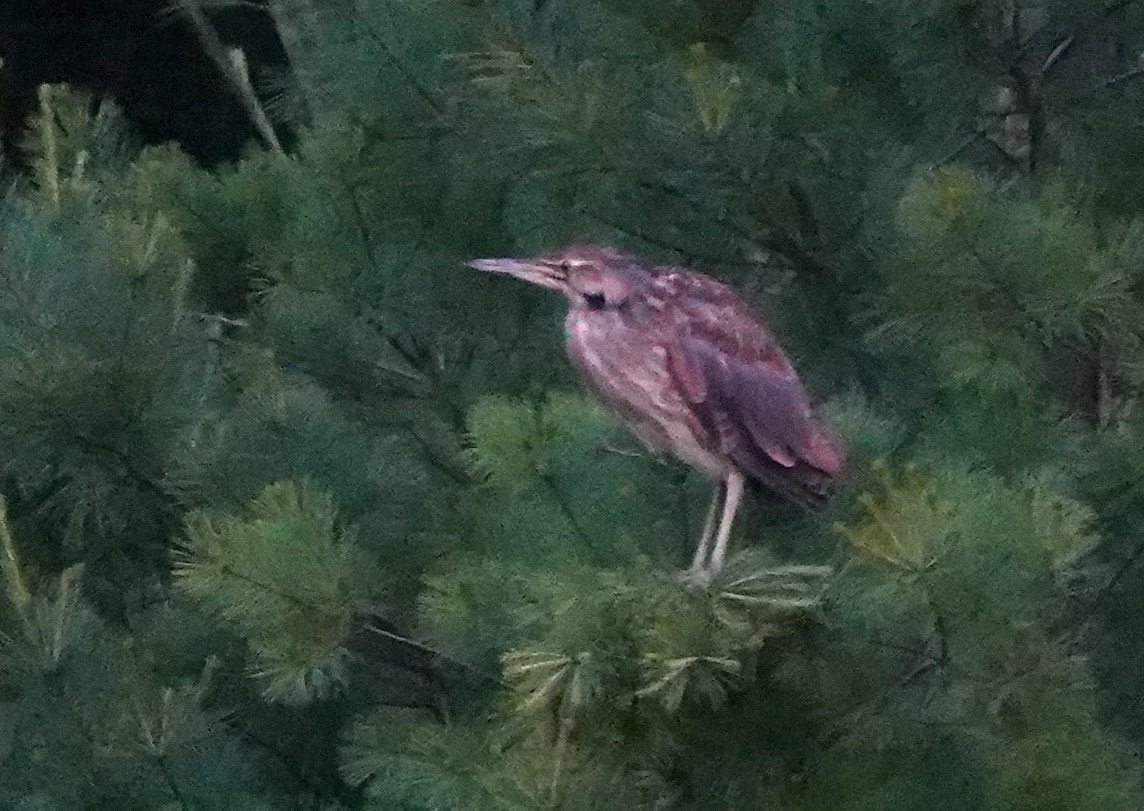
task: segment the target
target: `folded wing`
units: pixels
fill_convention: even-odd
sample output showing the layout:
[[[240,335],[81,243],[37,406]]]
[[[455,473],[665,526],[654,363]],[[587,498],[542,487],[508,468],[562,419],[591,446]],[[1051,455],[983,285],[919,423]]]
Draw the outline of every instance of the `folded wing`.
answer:
[[[721,346],[711,339],[716,335],[695,336],[683,333],[671,344],[669,370],[719,453],[727,455],[743,472],[803,507],[814,508],[826,497],[830,480],[842,471],[845,453],[840,440],[816,419],[805,391],[786,358],[771,344]]]

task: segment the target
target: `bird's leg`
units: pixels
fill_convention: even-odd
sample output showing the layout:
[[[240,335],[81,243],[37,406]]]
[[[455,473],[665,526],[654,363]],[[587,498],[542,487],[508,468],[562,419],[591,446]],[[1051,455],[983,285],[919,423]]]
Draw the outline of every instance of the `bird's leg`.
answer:
[[[714,536],[716,525],[717,510],[725,492],[725,484],[721,481],[717,485],[705,519],[704,528],[693,560],[688,570],[688,576],[695,576],[703,570],[707,555],[708,549]]]
[[[724,559],[733,521],[743,493],[744,483],[744,478],[742,474],[733,470],[728,474],[725,485],[726,495],[723,507],[723,512],[710,562],[706,571],[708,578],[717,573],[720,569]]]

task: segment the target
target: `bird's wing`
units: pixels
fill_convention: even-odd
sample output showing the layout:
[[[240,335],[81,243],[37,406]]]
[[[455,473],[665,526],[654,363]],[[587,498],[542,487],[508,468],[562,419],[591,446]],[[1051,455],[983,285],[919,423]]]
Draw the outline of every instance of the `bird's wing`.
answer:
[[[750,307],[729,288],[711,279],[690,274],[670,274],[663,286],[673,285],[674,299],[674,338],[668,342],[668,367],[674,381],[722,453],[749,472],[774,487],[776,477],[816,484],[841,472],[844,453],[841,443],[817,420],[797,374],[768,329]]]
[[[749,470],[781,468],[794,470],[807,465],[829,476],[837,475],[841,467],[841,453],[836,443],[814,416],[808,399],[797,378],[789,378],[762,365],[726,353],[704,340],[681,336],[669,351],[669,370],[696,415],[724,453]]]

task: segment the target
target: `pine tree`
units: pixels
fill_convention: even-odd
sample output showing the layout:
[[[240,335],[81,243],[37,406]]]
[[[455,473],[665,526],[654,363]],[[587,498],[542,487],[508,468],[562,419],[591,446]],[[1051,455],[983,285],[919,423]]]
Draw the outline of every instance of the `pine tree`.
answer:
[[[1144,806],[1133,758],[1144,740],[1134,627],[1141,593],[1144,432],[1139,413],[1144,215],[1138,141],[1141,10],[1133,3],[979,0],[840,2],[338,0],[322,4],[276,1],[266,6],[292,59],[290,76],[252,77],[240,53],[212,52],[263,138],[235,165],[203,170],[172,147],[140,148],[113,104],[47,85],[23,146],[33,173],[4,198],[0,222],[0,570],[0,806],[24,809],[787,809],[1129,810]],[[463,267],[471,256],[533,254],[577,237],[615,244],[654,259],[699,267],[735,284],[765,312],[852,451],[848,478],[822,516],[797,515],[764,496],[746,507],[725,572],[707,589],[679,582],[702,521],[709,485],[682,464],[650,455],[580,388],[560,351],[560,302]],[[186,0],[173,9],[213,49],[210,5]]]

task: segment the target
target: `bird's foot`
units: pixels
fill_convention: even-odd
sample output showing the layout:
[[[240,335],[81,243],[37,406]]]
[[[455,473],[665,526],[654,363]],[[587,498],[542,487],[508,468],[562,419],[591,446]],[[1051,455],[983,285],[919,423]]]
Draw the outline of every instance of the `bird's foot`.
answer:
[[[710,584],[713,574],[709,569],[703,566],[693,566],[679,573],[678,578],[685,585],[693,587],[705,588]]]

